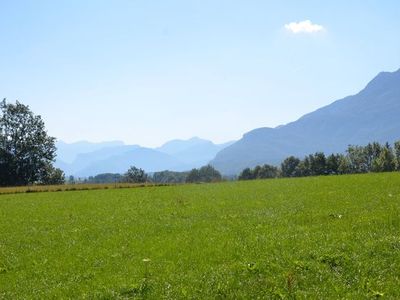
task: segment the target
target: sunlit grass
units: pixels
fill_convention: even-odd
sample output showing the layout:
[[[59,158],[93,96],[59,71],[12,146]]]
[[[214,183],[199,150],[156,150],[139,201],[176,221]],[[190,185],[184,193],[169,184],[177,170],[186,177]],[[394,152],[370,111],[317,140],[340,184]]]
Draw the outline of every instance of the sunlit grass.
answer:
[[[160,299],[255,299],[275,298],[361,299],[382,297],[392,299],[400,299],[400,173],[392,173],[257,181],[154,187],[140,189],[113,189],[69,192],[12,194],[0,196],[0,299],[50,299],[59,298],[116,299],[137,298]]]
[[[116,183],[98,184],[92,183],[88,184],[82,183],[77,184],[73,184],[53,185],[33,185],[29,186],[9,187],[0,187],[0,194],[30,193],[41,192],[52,192],[71,191],[88,190],[111,189],[132,188],[143,187],[164,186],[168,184],[161,184],[145,183],[141,184],[133,183]]]

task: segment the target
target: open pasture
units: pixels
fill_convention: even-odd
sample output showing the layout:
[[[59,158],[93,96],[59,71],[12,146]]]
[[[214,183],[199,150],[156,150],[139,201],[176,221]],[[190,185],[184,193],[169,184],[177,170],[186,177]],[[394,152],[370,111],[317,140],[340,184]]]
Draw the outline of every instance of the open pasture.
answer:
[[[389,299],[400,299],[400,173],[376,174],[235,182],[138,188],[15,194],[0,195],[0,299],[52,299],[56,298],[87,299],[253,299],[278,298],[360,299],[382,297]]]

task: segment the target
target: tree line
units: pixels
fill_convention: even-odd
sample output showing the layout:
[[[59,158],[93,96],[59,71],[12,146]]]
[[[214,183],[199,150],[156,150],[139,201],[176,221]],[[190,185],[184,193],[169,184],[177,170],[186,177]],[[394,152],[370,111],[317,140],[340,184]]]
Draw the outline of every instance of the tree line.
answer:
[[[253,169],[247,168],[242,171],[237,179],[241,180],[245,180],[284,177],[301,177],[310,176],[329,175],[352,174],[374,172],[383,172],[400,171],[400,141],[396,141],[393,147],[388,143],[382,144],[376,142],[370,143],[365,146],[356,146],[352,145],[348,146],[345,154],[331,154],[327,156],[322,152],[318,152],[306,156],[302,159],[292,156],[288,157],[277,167],[266,164],[267,165],[257,166]]]
[[[17,101],[13,103],[7,103],[4,98],[0,103],[0,186],[12,186],[38,184],[64,184],[65,176],[62,170],[55,168],[53,164],[56,156],[55,138],[48,135],[43,121],[39,115],[35,115],[27,106]],[[302,159],[292,156],[285,159],[279,167],[266,164],[258,166],[252,169],[248,168],[244,169],[239,176],[238,180],[245,180],[282,177],[294,177],[381,172],[400,171],[400,140],[392,146],[388,143],[384,144],[374,142],[364,146],[358,146],[350,145],[344,154],[331,154],[327,156],[322,152],[317,152],[306,156]],[[117,182],[140,183],[148,182],[161,183],[182,183],[213,182],[222,181],[221,173],[209,164],[200,168],[195,168],[186,172],[165,171],[148,174],[142,169],[133,166],[124,174],[115,174],[111,173],[101,174],[81,180],[70,176],[67,183],[83,182],[92,183],[104,183]]]
[[[132,166],[124,174],[112,173],[105,173],[83,179],[76,179],[72,176],[69,176],[68,183],[134,183],[189,183],[212,182],[217,182],[222,180],[222,175],[213,166],[208,165],[198,168],[200,169],[195,168],[190,171],[182,172],[178,172],[166,170],[165,171],[155,172],[151,174],[146,173],[143,169]]]

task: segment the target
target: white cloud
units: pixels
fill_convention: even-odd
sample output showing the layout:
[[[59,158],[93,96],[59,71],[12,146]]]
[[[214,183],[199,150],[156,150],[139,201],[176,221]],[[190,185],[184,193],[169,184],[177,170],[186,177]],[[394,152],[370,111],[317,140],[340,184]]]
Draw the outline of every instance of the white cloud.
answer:
[[[313,33],[325,31],[325,29],[322,25],[314,24],[309,20],[304,20],[306,21],[297,22],[293,22],[284,25],[285,29],[294,34],[305,33]]]

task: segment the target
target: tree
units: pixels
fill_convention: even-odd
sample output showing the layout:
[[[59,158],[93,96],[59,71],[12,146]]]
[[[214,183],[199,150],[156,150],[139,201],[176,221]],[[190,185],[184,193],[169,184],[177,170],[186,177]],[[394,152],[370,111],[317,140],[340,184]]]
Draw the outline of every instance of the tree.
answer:
[[[278,169],[277,167],[266,164],[259,168],[257,175],[256,173],[256,178],[261,179],[271,178],[275,178],[278,177],[279,173]]]
[[[330,154],[326,159],[326,173],[330,175],[334,175],[339,173],[339,168],[341,155],[339,154]]]
[[[326,158],[324,153],[322,152],[317,152],[313,155],[309,155],[310,167],[311,175],[317,176],[318,175],[325,175],[326,173]]]
[[[11,186],[24,185],[36,183],[45,183],[55,170],[51,167],[56,155],[55,138],[48,135],[45,129],[45,124],[39,115],[34,115],[28,106],[24,105],[17,101],[15,104],[9,103],[4,99],[0,104],[0,186]]]
[[[298,172],[296,172],[297,170],[297,168],[301,160],[293,156],[290,156],[283,161],[281,165],[282,176],[285,177],[294,177],[299,176]]]
[[[246,168],[244,169],[243,169],[238,178],[240,180],[249,180],[254,179],[254,176],[252,170],[250,168]]]
[[[184,183],[189,173],[187,172],[177,172],[165,170],[166,171],[155,172],[152,177],[152,181],[156,183]]]
[[[394,151],[396,162],[396,168],[399,172],[400,170],[400,141],[396,141],[398,142],[395,142],[394,147]]]
[[[57,168],[52,167],[54,166],[48,165],[46,169],[46,170],[42,176],[41,184],[48,185],[60,185],[65,183],[65,176],[64,172],[61,169]]]
[[[88,182],[93,183],[114,183],[122,181],[124,179],[122,175],[117,173],[100,173],[102,174],[98,174],[95,176],[91,176],[88,178]]]
[[[68,178],[68,184],[75,184],[75,179],[73,175],[70,175]]]
[[[307,156],[297,165],[295,173],[299,175],[297,176],[310,176],[312,175],[311,170],[311,168],[309,156]]]
[[[133,183],[145,183],[148,179],[148,177],[144,170],[136,167],[132,165],[124,175],[124,178],[126,182]]]
[[[222,177],[219,171],[214,168],[214,167],[210,165],[207,165],[200,168],[199,171],[200,178],[202,182],[216,182],[221,181]]]
[[[364,150],[366,162],[366,168],[368,171],[372,171],[376,160],[377,160],[380,155],[380,154],[382,151],[382,146],[377,142],[372,142],[374,143],[369,143],[368,145],[364,147]]]
[[[200,182],[200,177],[199,170],[195,168],[191,170],[187,176],[185,181],[188,183],[191,183]]]
[[[365,173],[369,171],[370,171],[369,166],[369,164],[368,155],[363,146],[356,146],[350,145],[347,150],[347,156],[350,162],[351,172],[354,173]]]
[[[389,172],[394,171],[396,167],[395,158],[395,157],[391,148],[387,143],[382,149],[380,153],[378,159],[374,160],[373,167],[373,171],[376,172]]]
[[[210,165],[206,165],[208,166],[204,166],[199,169],[192,169],[189,173],[186,178],[186,182],[190,183],[199,182],[214,182],[221,181],[222,177],[219,171],[218,171],[213,167]]]

